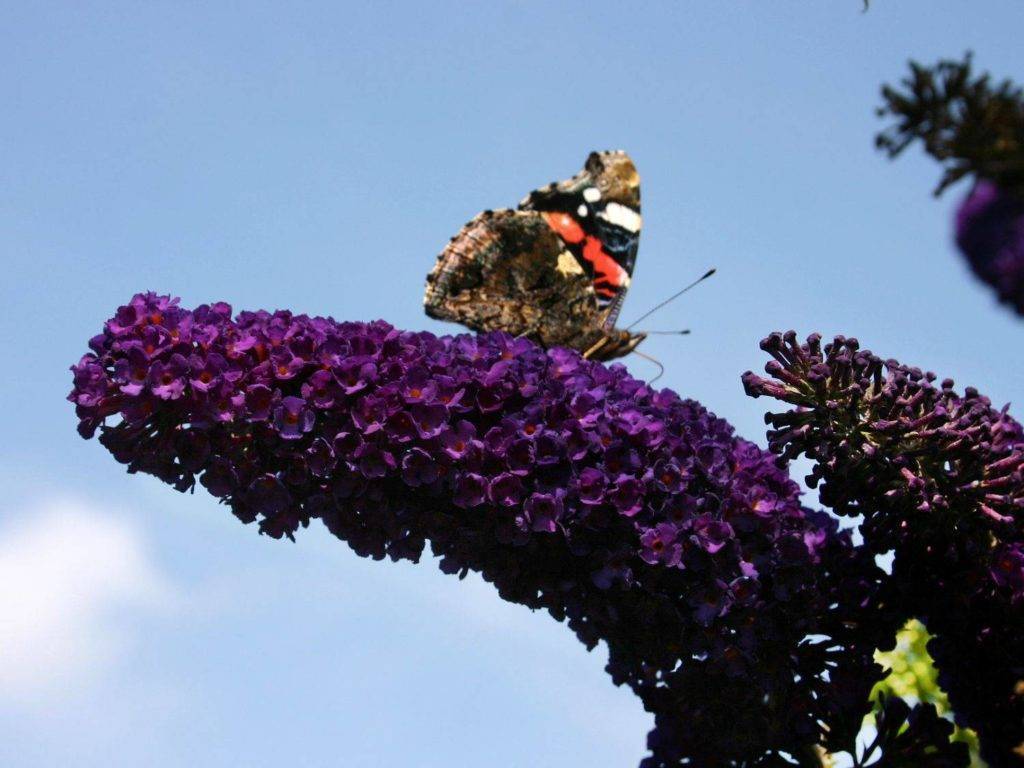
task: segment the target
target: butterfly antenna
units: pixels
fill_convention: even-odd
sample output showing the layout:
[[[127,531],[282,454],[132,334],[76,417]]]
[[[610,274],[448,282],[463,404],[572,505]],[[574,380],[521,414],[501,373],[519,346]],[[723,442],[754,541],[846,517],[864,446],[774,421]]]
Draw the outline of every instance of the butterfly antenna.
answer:
[[[658,367],[659,373],[654,378],[647,382],[648,386],[652,384],[664,375],[665,369],[663,365],[655,358],[644,353],[634,349],[632,353],[652,363]]]
[[[640,322],[648,317],[652,314],[673,301],[703,281],[715,274],[717,268],[712,268],[705,273],[700,277],[689,284],[639,317],[624,330],[629,331]]]
[[[647,331],[641,332],[647,335],[688,335],[691,333],[690,329],[681,329],[683,330],[660,331]]]

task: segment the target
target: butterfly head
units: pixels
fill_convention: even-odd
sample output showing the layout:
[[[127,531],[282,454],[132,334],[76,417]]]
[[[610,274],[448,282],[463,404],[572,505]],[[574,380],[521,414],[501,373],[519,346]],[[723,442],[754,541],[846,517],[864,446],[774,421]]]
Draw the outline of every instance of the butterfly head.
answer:
[[[583,352],[585,358],[601,361],[609,361],[630,354],[646,339],[647,333],[634,333],[614,328],[605,333],[597,342]]]

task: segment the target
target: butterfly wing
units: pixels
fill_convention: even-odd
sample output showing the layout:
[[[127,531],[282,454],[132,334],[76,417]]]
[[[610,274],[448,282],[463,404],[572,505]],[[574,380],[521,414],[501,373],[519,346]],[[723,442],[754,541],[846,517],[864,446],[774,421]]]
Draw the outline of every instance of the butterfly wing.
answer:
[[[519,210],[540,212],[592,280],[597,306],[602,315],[601,326],[609,330],[614,327],[629,287],[637,256],[641,226],[639,176],[629,156],[623,152],[603,152],[590,154],[582,172],[566,181],[553,183],[530,194],[520,203]]]
[[[465,225],[443,250],[428,278],[424,301],[425,311],[430,317],[459,323],[477,331],[503,330],[514,335],[530,336],[546,347],[561,346],[585,349],[603,336],[591,280],[541,214],[533,211],[499,210],[484,212]]]
[[[638,173],[625,152],[591,153],[582,172],[572,178],[534,191],[514,210],[485,211],[472,220],[448,243],[428,277],[424,301],[426,313],[433,318],[456,322],[478,331],[498,330],[529,337],[546,347],[562,346],[576,349],[595,359],[608,360],[628,354],[644,337],[614,328],[635,264],[641,223]]]

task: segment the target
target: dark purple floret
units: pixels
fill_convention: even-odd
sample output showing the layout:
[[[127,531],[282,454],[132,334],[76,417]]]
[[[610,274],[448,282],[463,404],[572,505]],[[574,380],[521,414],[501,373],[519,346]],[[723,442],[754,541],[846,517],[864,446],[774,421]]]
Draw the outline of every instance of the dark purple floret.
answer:
[[[661,523],[653,528],[646,530],[641,536],[640,541],[642,548],[640,555],[643,560],[652,565],[662,564],[671,567],[679,564],[681,555],[682,547],[679,541],[679,530],[676,526],[669,523]]]
[[[1001,190],[994,182],[979,180],[956,213],[956,242],[977,276],[996,290],[999,300],[1013,307],[1019,314],[1024,315],[1024,200],[1019,195]]]
[[[311,431],[315,423],[315,414],[307,405],[307,401],[301,397],[288,396],[283,398],[274,413],[274,423],[279,435],[286,440],[298,440],[305,434]]]
[[[465,473],[456,479],[453,496],[453,503],[458,507],[466,509],[478,506],[483,503],[487,495],[488,484],[485,478],[475,473]]]
[[[157,360],[151,366],[149,376],[149,385],[153,394],[164,400],[173,400],[182,396],[186,385],[185,376],[188,369],[188,363],[182,355],[173,353],[167,361]]]
[[[524,525],[537,532],[546,532],[553,533],[557,531],[563,514],[563,501],[565,494],[561,488],[549,493],[533,493],[524,505]]]
[[[606,642],[612,679],[635,690],[656,719],[647,766],[742,766],[787,764],[781,754],[802,754],[824,738],[822,723],[861,722],[871,684],[880,674],[870,655],[896,627],[875,604],[881,573],[828,516],[801,507],[798,489],[772,455],[735,436],[729,424],[669,390],[656,391],[619,367],[593,363],[566,349],[547,350],[501,333],[444,337],[398,330],[383,322],[343,323],[284,312],[242,312],[235,318],[222,302],[184,311],[170,298],[141,293],[115,314],[74,369],[73,400],[85,437],[100,429],[102,444],[131,471],[151,473],[182,491],[200,484],[267,535],[290,537],[315,518],[364,557],[418,560],[428,542],[445,573],[480,572],[505,598],[564,620],[588,648]],[[1014,588],[1013,552],[994,563],[1002,589]],[[995,499],[1004,490],[995,475],[985,501],[997,516],[1011,514]]]

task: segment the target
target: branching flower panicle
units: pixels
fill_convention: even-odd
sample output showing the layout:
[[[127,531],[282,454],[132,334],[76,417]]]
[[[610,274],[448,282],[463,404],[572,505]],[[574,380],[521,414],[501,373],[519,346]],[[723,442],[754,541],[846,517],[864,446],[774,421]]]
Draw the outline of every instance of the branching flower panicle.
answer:
[[[501,333],[444,337],[400,331],[383,322],[350,323],[283,312],[233,312],[222,302],[187,311],[170,297],[144,293],[120,308],[72,371],[80,433],[98,438],[130,472],[149,472],[182,491],[200,485],[270,537],[291,536],[317,518],[364,557],[419,560],[427,541],[446,573],[480,572],[504,598],[565,620],[587,647],[606,641],[611,678],[634,689],[657,720],[646,765],[749,765],[805,752],[822,739],[822,721],[860,722],[871,686],[882,672],[871,660],[875,637],[851,654],[851,618],[880,615],[872,604],[881,573],[829,516],[800,506],[797,487],[770,454],[737,437],[728,423],[668,390],[655,391],[617,366],[604,366],[565,349],[545,349]]]
[[[1024,432],[1020,424],[971,387],[958,394],[951,379],[938,382],[936,375],[880,358],[860,348],[856,340],[839,337],[823,347],[817,334],[800,344],[791,332],[771,334],[761,345],[773,358],[766,366],[767,378],[748,372],[743,378],[747,393],[755,397],[766,395],[795,406],[787,411],[766,414],[770,449],[788,460],[803,455],[814,463],[807,483],[820,487],[820,500],[840,515],[861,516],[865,546],[878,553],[894,553],[890,598],[907,617],[919,616],[935,636],[928,647],[939,669],[939,680],[959,718],[979,732],[983,754],[993,766],[1020,765],[1024,739],[1024,606]]]

